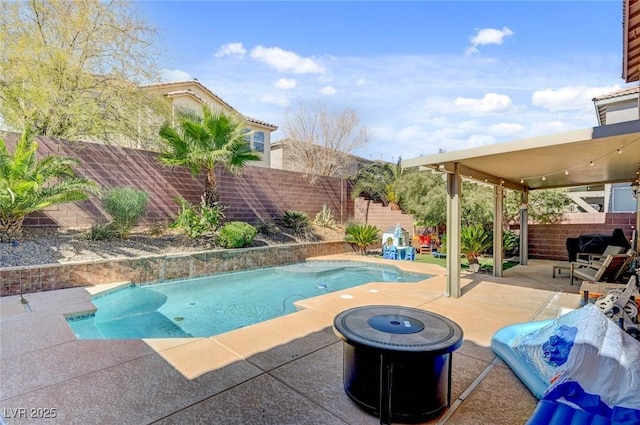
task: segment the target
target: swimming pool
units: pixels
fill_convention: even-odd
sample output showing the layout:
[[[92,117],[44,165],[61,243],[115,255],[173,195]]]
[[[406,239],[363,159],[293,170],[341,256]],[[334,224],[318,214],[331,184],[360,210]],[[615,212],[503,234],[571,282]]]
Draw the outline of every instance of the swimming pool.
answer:
[[[353,262],[319,262],[315,261],[284,266],[153,284],[128,286],[95,296],[92,301],[98,310],[91,313],[67,315],[67,322],[78,339],[106,339],[208,337],[294,312],[296,308],[293,303],[299,300],[372,282],[415,282],[427,279],[431,275],[403,272],[395,267]]]

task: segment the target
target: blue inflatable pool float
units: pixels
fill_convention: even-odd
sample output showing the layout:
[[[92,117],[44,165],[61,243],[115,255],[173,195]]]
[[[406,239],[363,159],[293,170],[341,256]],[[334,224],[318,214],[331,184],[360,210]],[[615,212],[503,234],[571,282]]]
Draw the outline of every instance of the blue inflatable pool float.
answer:
[[[547,321],[530,322],[512,325],[503,328],[496,332],[492,338],[491,345],[492,350],[500,357],[501,357],[537,399],[542,399],[549,385],[544,382],[540,376],[530,367],[511,345],[512,340],[516,337],[538,330],[552,323],[554,320],[545,320]]]
[[[503,328],[496,332],[492,338],[491,348],[513,371],[539,401],[532,415],[525,425],[640,425],[640,410],[616,406],[610,407],[601,400],[600,396],[586,392],[578,382],[572,381],[551,386],[531,364],[525,360],[516,348],[517,338],[530,334],[554,323],[555,319],[511,325]],[[556,327],[557,331],[548,341],[539,346],[544,355],[545,361],[555,366],[561,366],[567,359],[567,353],[571,350],[576,329],[566,325]]]

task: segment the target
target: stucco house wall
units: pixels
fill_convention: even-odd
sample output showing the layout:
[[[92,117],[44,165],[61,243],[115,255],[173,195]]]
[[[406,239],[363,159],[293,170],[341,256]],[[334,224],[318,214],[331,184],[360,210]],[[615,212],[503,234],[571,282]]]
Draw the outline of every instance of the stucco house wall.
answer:
[[[196,78],[195,80],[153,84],[142,86],[144,90],[157,94],[165,96],[171,103],[172,111],[172,117],[181,108],[189,109],[198,111],[205,106],[214,109],[221,108],[226,111],[236,113],[244,117],[247,121],[248,129],[254,131],[250,141],[252,149],[259,153],[262,157],[261,161],[253,163],[253,165],[265,167],[269,168],[271,159],[270,151],[271,139],[271,133],[277,129],[277,126],[252,118],[243,115],[229,104],[203,85]],[[262,133],[261,137],[258,133]]]

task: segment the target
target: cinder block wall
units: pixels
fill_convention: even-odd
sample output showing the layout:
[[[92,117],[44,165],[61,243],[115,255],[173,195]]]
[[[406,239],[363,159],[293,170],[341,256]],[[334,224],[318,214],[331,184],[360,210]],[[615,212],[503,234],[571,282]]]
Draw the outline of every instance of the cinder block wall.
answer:
[[[143,225],[171,221],[179,208],[173,199],[179,195],[193,203],[198,203],[204,190],[205,174],[195,178],[183,167],[170,168],[160,165],[156,160],[156,153],[152,152],[90,143],[69,142],[45,137],[38,137],[39,148],[38,155],[45,156],[54,154],[78,158],[80,162],[77,173],[97,181],[104,190],[117,186],[129,186],[144,190],[149,194],[149,206]],[[307,213],[313,219],[326,202],[337,221],[345,221],[354,214],[353,203],[350,197],[350,185],[348,181],[329,177],[318,178],[316,184],[310,185],[301,173],[254,166],[247,166],[241,174],[231,174],[223,170],[216,170],[222,205],[229,206],[225,211],[226,219],[254,222],[259,218],[276,218],[286,210],[299,210]],[[100,220],[107,220],[107,215],[102,211],[99,199],[93,197],[82,202],[54,206],[28,216],[23,225],[32,226],[87,227]],[[19,136],[17,133],[2,133],[3,137],[11,153]]]
[[[302,210],[313,218],[326,202],[336,219],[344,223],[351,218],[377,226],[383,231],[399,223],[413,235],[413,216],[361,199],[351,200],[350,193],[351,187],[348,181],[332,178],[319,178],[315,184],[310,185],[301,173],[249,166],[240,174],[234,175],[220,169],[217,173],[222,204],[230,207],[225,212],[227,219],[254,222],[258,218],[276,218],[286,210]],[[81,161],[77,173],[95,180],[105,189],[116,186],[130,186],[145,190],[150,196],[149,208],[143,224],[171,221],[177,211],[177,206],[173,200],[178,194],[193,203],[198,203],[204,189],[204,175],[194,178],[182,166],[172,169],[164,167],[157,162],[155,153],[146,151],[88,143],[75,143],[39,136],[39,157],[53,154],[76,157]],[[567,260],[566,239],[584,234],[611,234],[615,228],[621,228],[630,240],[636,216],[632,213],[613,213],[609,214],[567,214],[563,223],[550,225],[529,225],[529,258]],[[87,227],[99,220],[107,220],[97,198],[93,197],[86,201],[55,206],[28,216],[24,226]],[[1,133],[9,149],[12,152],[19,135],[15,133]]]
[[[631,240],[635,222],[635,213],[608,213],[604,214],[594,213],[573,213],[565,215],[564,219],[560,224],[537,225],[529,224],[528,229],[528,246],[530,258],[558,260],[568,260],[568,253],[566,247],[566,238],[575,237],[585,234],[604,234],[611,235],[616,228],[622,229],[627,239]]]
[[[365,200],[362,198],[358,198],[354,201],[355,215],[355,219],[361,222],[373,225],[379,228],[383,232],[390,228],[396,226],[399,222],[401,227],[408,231],[411,236],[415,233],[413,224],[414,220],[413,215],[396,210],[392,210],[388,207],[384,206],[380,203]]]
[[[313,220],[318,212],[322,210],[324,203],[328,206],[337,222],[344,223],[354,215],[354,203],[350,196],[351,190],[351,185],[347,180],[326,177],[318,178],[312,185],[301,173],[253,166],[249,166],[240,174],[234,175],[225,170],[218,171],[218,182],[221,198],[221,204],[230,206],[225,212],[226,216],[240,221],[253,222],[257,219],[278,218],[287,210],[304,211]]]

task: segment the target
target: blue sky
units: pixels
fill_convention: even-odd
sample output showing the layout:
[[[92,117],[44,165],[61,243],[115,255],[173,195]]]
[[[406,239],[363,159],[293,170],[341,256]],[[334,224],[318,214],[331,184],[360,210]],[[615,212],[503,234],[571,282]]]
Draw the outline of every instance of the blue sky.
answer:
[[[322,102],[336,112],[352,107],[369,131],[369,142],[355,153],[367,158],[393,160],[468,148],[573,130],[598,125],[592,97],[622,88],[622,0],[602,1],[329,1],[315,2],[297,1],[263,2],[233,1],[139,1],[140,15],[156,28],[165,55],[160,58],[163,82],[195,78],[243,114],[281,127],[272,136],[272,142],[284,137],[283,129],[285,113],[295,111],[300,102]]]

